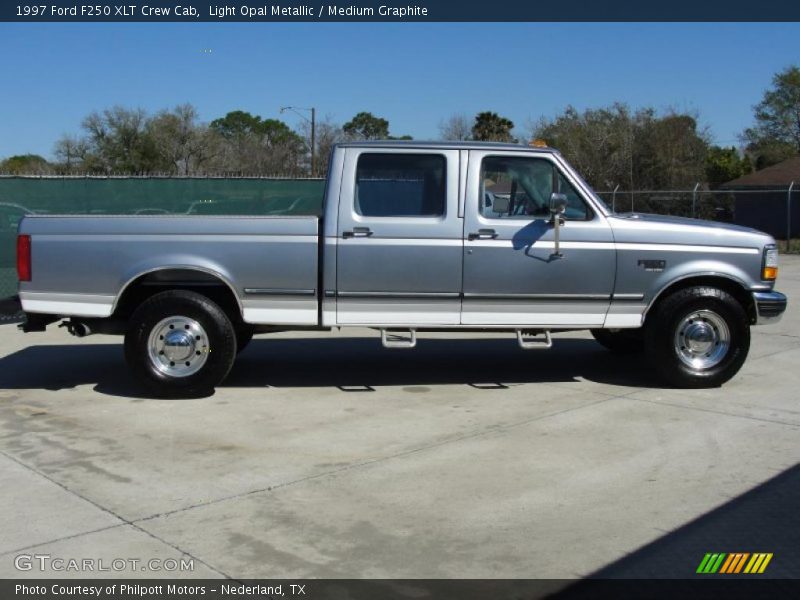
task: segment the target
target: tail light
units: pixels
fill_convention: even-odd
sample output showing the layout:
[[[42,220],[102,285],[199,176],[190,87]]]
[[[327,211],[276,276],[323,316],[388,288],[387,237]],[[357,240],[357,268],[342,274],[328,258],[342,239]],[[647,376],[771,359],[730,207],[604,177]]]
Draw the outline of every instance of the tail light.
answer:
[[[30,235],[18,235],[17,240],[17,268],[18,280],[21,282],[26,282],[31,281],[31,239]]]

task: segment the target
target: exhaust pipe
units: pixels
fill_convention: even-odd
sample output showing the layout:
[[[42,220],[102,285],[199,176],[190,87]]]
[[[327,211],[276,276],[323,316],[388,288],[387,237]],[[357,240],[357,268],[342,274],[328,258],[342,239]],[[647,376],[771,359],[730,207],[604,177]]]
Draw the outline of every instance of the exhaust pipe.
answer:
[[[90,329],[89,325],[83,322],[79,321],[70,320],[60,324],[59,327],[66,327],[71,335],[81,338],[92,334],[92,330]]]
[[[85,337],[91,334],[92,332],[88,325],[82,322],[77,322],[74,326],[74,330],[73,334],[78,337]]]

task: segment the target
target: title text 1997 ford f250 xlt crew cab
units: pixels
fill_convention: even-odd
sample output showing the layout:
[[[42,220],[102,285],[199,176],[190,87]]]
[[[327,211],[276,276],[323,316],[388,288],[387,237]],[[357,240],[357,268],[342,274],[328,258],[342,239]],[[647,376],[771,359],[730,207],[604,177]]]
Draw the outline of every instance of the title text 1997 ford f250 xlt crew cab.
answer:
[[[510,331],[524,350],[551,346],[551,331],[590,330],[605,347],[615,351],[645,351],[657,371],[676,387],[718,386],[736,374],[748,353],[751,325],[778,319],[786,308],[786,296],[773,291],[778,257],[774,239],[755,230],[696,220],[636,214],[614,215],[555,150],[494,143],[361,142],[337,145],[331,156],[322,217],[96,216],[29,216],[20,221],[18,243],[19,297],[26,316],[24,331],[38,331],[64,317],[71,332],[81,336],[95,332],[124,334],[125,357],[136,374],[157,395],[175,396],[205,393],[226,378],[236,356],[254,334],[286,330],[365,326],[379,330],[385,347],[412,348],[420,331]]]

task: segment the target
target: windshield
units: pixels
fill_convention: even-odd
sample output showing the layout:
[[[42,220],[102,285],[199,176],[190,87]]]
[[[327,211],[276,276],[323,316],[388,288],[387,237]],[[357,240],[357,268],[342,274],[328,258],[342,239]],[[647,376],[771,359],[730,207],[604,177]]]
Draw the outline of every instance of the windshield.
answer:
[[[576,179],[591,195],[594,200],[600,205],[605,208],[608,214],[613,214],[614,212],[610,206],[604,201],[582,177],[579,173],[564,161],[564,162],[569,169],[571,176]]]

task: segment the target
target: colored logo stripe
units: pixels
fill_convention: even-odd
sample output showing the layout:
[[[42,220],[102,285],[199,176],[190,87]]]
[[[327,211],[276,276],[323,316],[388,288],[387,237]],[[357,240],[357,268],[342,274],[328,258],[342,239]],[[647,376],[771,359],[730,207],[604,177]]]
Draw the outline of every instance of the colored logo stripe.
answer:
[[[741,573],[750,574],[762,574],[773,557],[773,553],[706,553],[695,573],[704,574],[737,574]]]
[[[750,555],[749,553],[731,553],[720,569],[720,573],[727,574],[739,573],[744,566],[745,562]]]
[[[744,573],[763,573],[773,556],[773,553],[755,553],[745,568]]]
[[[727,554],[723,553],[706,553],[696,572],[699,573],[716,573]]]

